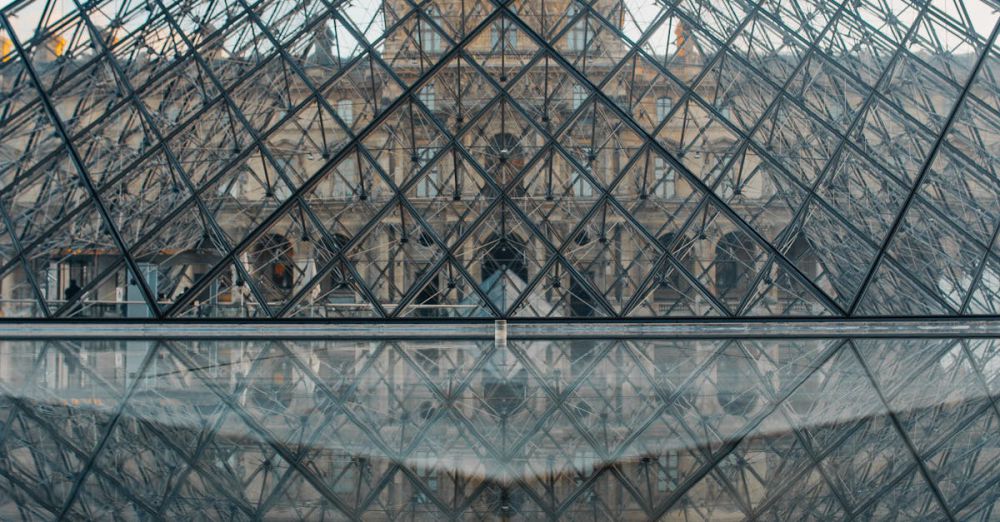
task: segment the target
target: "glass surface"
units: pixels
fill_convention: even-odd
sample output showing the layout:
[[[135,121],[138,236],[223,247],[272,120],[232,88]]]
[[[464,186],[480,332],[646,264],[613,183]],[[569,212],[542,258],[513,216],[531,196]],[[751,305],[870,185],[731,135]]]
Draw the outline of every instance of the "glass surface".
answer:
[[[1000,315],[1000,53],[998,0],[211,0],[13,0],[0,9],[0,313],[6,318],[391,318],[908,317]]]
[[[45,519],[63,515],[72,519],[367,520],[517,519],[624,520],[996,520],[1000,513],[1000,420],[996,399],[1000,392],[1000,339],[788,339],[726,340],[511,340],[505,344],[491,341],[261,341],[172,339],[157,341],[0,341],[0,519]]]

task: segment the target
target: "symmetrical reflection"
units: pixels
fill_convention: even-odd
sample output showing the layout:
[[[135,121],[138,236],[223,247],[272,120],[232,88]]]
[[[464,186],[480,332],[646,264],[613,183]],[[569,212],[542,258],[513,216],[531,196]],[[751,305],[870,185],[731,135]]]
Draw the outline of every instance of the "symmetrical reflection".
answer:
[[[0,355],[0,518],[181,519],[442,520],[446,519],[811,520],[995,520],[1000,514],[1000,410],[1000,339],[787,339],[783,340],[602,340],[481,342],[225,341],[2,342]]]

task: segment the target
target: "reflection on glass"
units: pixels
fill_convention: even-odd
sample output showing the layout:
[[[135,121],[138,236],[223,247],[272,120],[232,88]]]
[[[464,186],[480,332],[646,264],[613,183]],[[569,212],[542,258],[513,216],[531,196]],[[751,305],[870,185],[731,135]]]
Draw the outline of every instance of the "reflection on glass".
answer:
[[[995,398],[1000,391],[1000,339],[562,340],[511,340],[505,346],[486,341],[14,341],[0,342],[0,518],[7,519],[182,519],[439,520],[444,519],[827,520],[853,517],[866,520],[992,520],[996,515],[1000,477],[1000,419]]]

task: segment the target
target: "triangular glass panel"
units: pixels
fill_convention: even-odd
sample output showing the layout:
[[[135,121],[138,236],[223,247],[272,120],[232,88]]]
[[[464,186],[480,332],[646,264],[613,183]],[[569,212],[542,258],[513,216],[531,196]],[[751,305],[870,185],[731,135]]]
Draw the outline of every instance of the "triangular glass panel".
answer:
[[[505,203],[501,203],[480,219],[480,223],[465,241],[453,249],[464,264],[464,268],[482,292],[490,298],[496,308],[506,313],[538,275],[548,260],[552,247],[532,232],[532,228],[520,218],[518,214]]]
[[[171,309],[171,316],[187,318],[261,318],[270,317],[271,313],[266,303],[267,295],[260,292],[255,292],[246,279],[244,266],[249,263],[249,257],[245,252],[241,257],[245,258],[242,263],[226,262],[221,265],[217,274],[208,279],[210,273],[194,274],[195,286],[180,290],[183,292]]]
[[[685,178],[666,157],[660,154],[650,146],[644,151],[636,156],[611,191],[614,198],[621,203],[637,222],[643,226],[650,234],[659,237],[682,228],[689,219],[702,198],[702,193]]]
[[[617,313],[621,313],[632,297],[640,289],[659,255],[659,249],[617,209],[609,203],[603,203],[562,250],[565,258],[578,272],[584,276],[595,290],[600,292]]]
[[[478,71],[476,65],[464,58],[458,57],[452,59],[417,90],[417,98],[424,108],[445,125],[451,134],[456,134],[478,115],[481,109],[497,96],[497,92],[491,83]]]
[[[405,194],[407,199],[445,243],[451,245],[458,241],[468,232],[480,216],[499,195],[497,190],[485,180],[457,147],[451,147],[443,153],[437,156],[410,185]]]
[[[416,96],[407,99],[384,118],[375,132],[365,139],[364,146],[371,158],[393,181],[398,186],[406,184],[441,152],[445,146],[447,138],[430,116],[425,112]]]
[[[533,57],[538,51],[538,45],[509,16],[501,15],[479,32],[469,37],[463,45],[465,50],[471,53],[474,60],[496,81],[503,87],[520,74],[521,70],[531,62]]]
[[[521,114],[518,108],[505,99],[500,99],[490,105],[459,139],[461,144],[483,172],[492,178],[495,183],[515,196],[523,189],[514,180],[519,177],[520,172],[532,159],[541,147],[542,135],[526,116]]]
[[[610,185],[622,169],[638,151],[641,145],[639,134],[620,118],[612,108],[600,101],[593,101],[581,109],[576,118],[557,139],[560,144],[577,163],[599,182],[606,187]]]
[[[903,271],[900,265],[885,257],[878,267],[871,280],[857,307],[857,314],[867,316],[935,315],[940,315],[952,312],[946,301],[925,286],[915,281]]]
[[[618,36],[616,30],[600,19],[600,13],[592,12],[590,6],[578,1],[570,1],[566,11],[567,27],[562,30],[562,36],[552,45],[579,73],[584,75],[590,82],[596,85],[602,84],[604,79],[618,64],[625,56],[628,51],[627,43]],[[611,4],[617,12],[612,19],[618,20],[625,8],[621,5],[615,6]],[[600,5],[594,7],[599,9]]]
[[[596,291],[589,288],[585,279],[574,274],[573,270],[558,260],[550,264],[546,272],[538,278],[536,283],[523,296],[520,304],[513,309],[511,315],[524,318],[529,317],[549,318],[558,317],[601,317],[611,315]]]
[[[461,274],[461,270],[451,262],[447,262],[433,274],[399,315],[403,317],[417,318],[480,317],[495,317],[496,315],[477,292],[473,285]],[[501,311],[505,310],[516,297],[516,293],[508,294],[502,284],[487,281],[478,290],[484,293]]]
[[[796,276],[789,268],[777,262],[772,262],[753,292],[748,297],[742,315],[751,316],[779,317],[798,316],[827,316],[836,313],[823,304]]]
[[[441,31],[440,26],[441,12],[434,12],[435,5],[415,11],[395,25],[385,37],[380,54],[385,63],[392,69],[414,71],[416,75],[401,76],[404,82],[409,83],[418,78],[430,69],[451,49],[452,45]],[[429,23],[432,19],[437,23]]]
[[[685,232],[687,236],[694,239],[700,243],[695,250],[695,265],[692,273],[701,283],[712,290],[714,295],[732,311],[738,310],[744,298],[748,293],[759,272],[763,269],[766,262],[766,249],[713,204],[707,204],[694,218]]]
[[[562,244],[566,238],[589,213],[601,195],[600,189],[590,178],[574,167],[562,153],[553,148],[546,152],[529,166],[520,181],[523,192],[513,194],[512,198],[521,208],[536,227],[541,230],[543,235],[555,244]]]
[[[404,298],[419,290],[413,286],[444,254],[440,246],[432,236],[401,203],[396,203],[381,217],[380,221],[354,240],[344,257],[354,266],[363,282],[377,298],[386,311],[392,313]]]
[[[551,55],[547,53],[540,56],[508,90],[510,95],[528,114],[532,119],[548,132],[554,132],[562,126],[569,114],[575,111],[590,94],[589,90]]]

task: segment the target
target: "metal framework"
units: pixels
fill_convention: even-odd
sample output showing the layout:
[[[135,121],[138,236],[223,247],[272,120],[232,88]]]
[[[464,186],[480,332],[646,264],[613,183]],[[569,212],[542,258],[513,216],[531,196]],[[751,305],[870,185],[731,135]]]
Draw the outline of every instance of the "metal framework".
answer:
[[[6,341],[0,344],[0,517],[7,519],[169,520],[350,519],[460,520],[464,519],[683,520],[995,520],[1000,512],[1000,409],[1000,343],[995,339],[785,339],[777,340],[513,340],[509,342],[327,341]]]
[[[0,10],[0,305],[5,317],[72,318],[553,318],[991,316],[1000,315],[1000,55],[996,0],[705,1],[559,0],[392,0],[346,3],[335,0],[60,0],[16,0]]]

